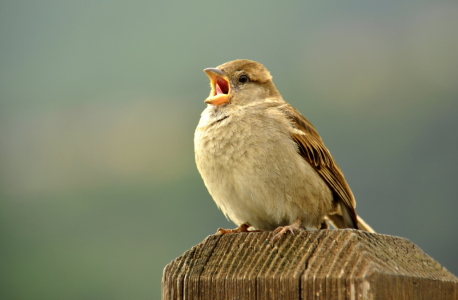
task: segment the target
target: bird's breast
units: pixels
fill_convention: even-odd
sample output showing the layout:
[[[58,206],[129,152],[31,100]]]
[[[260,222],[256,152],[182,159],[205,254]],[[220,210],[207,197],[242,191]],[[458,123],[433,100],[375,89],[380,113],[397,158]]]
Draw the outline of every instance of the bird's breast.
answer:
[[[195,133],[195,156],[197,166],[206,186],[216,203],[225,214],[237,224],[248,222],[259,229],[272,229],[277,226],[289,224],[306,211],[308,203],[301,200],[316,198],[324,195],[317,195],[325,184],[316,172],[298,153],[296,144],[291,138],[286,128],[280,124],[281,120],[262,115],[258,115],[251,113],[248,117],[241,112],[224,118],[214,119],[203,114]]]

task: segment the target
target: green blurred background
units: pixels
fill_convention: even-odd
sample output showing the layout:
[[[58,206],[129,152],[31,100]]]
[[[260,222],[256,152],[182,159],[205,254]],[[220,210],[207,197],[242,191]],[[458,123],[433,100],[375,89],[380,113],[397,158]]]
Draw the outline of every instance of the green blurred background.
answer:
[[[194,164],[193,133],[209,91],[208,79],[201,70],[238,58],[255,59],[268,67],[280,92],[314,124],[344,172],[357,199],[359,214],[379,232],[408,238],[454,273],[458,274],[457,200],[458,94],[458,3],[454,1],[313,1],[270,2],[260,1],[48,1],[15,1],[0,1],[0,267],[0,299],[159,299],[162,270],[166,264],[221,227],[233,227],[218,210],[208,194]]]

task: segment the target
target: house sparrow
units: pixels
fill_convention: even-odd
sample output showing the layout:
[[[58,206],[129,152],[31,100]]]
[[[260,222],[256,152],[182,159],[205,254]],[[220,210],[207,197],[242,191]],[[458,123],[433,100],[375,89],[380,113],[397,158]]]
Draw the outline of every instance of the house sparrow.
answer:
[[[260,230],[275,230],[277,238],[288,231],[300,229],[314,230],[327,227],[326,219],[338,228],[353,228],[374,232],[372,228],[357,216],[355,209],[355,199],[343,175],[313,125],[294,108],[284,100],[276,88],[269,72],[262,64],[249,60],[235,60],[204,71],[210,79],[211,91],[209,96],[204,102],[208,104],[202,115],[195,132],[195,156],[197,167],[209,192],[222,212],[239,227],[231,230],[219,229],[218,233],[248,232],[248,228]]]

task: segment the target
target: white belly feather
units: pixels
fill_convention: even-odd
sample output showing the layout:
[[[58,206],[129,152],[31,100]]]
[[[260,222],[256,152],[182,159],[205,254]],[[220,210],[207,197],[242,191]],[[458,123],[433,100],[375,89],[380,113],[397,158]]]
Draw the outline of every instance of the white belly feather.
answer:
[[[279,130],[288,126],[278,126],[279,118],[258,118],[252,111],[248,118],[245,110],[234,111],[226,117],[215,113],[215,109],[209,106],[203,113],[195,134],[195,153],[197,166],[209,192],[222,212],[238,225],[248,222],[255,228],[266,230],[272,230],[281,225],[289,225],[298,218],[302,218],[302,225],[308,229],[318,229],[324,217],[332,208],[332,193],[318,173],[299,155],[296,144],[290,137],[288,132]],[[265,114],[270,111],[261,111]]]

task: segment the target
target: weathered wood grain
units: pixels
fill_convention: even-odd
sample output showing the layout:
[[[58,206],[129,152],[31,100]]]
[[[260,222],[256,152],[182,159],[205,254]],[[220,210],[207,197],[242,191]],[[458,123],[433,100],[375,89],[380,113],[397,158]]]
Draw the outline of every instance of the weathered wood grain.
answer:
[[[403,238],[354,230],[317,230],[285,235],[280,241],[271,242],[272,232],[212,235],[167,265],[164,269],[162,287],[162,299],[206,299],[210,300],[229,299],[398,299],[447,299],[456,300],[458,296],[458,279],[414,244]]]

